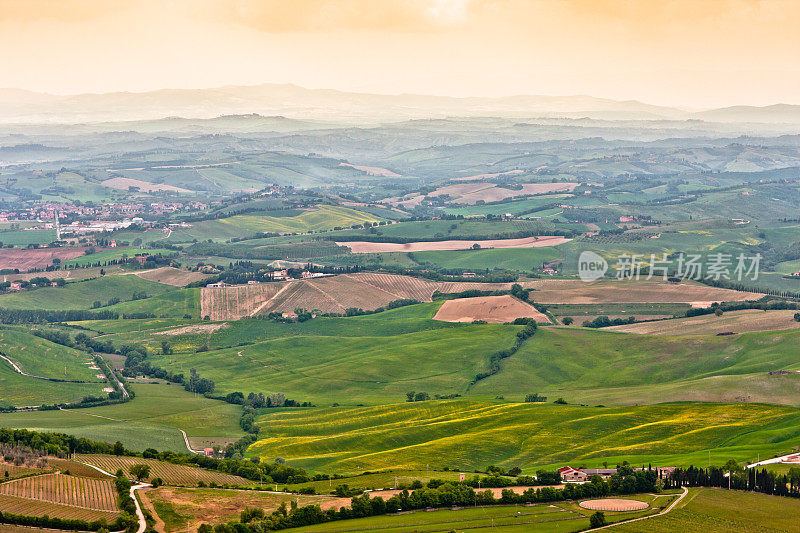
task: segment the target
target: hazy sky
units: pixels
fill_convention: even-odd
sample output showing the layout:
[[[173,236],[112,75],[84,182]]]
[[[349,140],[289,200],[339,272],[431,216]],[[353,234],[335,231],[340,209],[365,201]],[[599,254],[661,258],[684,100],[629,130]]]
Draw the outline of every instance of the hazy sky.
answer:
[[[519,94],[580,94],[685,106],[712,107],[736,104],[800,103],[800,0],[256,0],[0,0],[0,87],[16,87],[58,93],[127,91],[266,83],[293,83],[311,88],[333,88],[366,92],[497,96]]]

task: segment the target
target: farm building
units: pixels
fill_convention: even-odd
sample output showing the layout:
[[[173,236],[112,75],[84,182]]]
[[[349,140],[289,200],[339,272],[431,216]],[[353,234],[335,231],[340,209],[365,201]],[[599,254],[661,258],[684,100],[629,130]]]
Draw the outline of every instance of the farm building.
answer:
[[[569,466],[565,466],[558,469],[557,470],[561,476],[562,481],[569,482],[585,482],[587,479],[587,475],[583,471],[573,468]]]
[[[556,470],[560,473],[562,481],[567,482],[580,483],[585,482],[596,475],[600,477],[606,481],[619,471],[615,468],[586,468],[576,469],[569,466],[565,466]],[[659,478],[663,478],[669,476],[676,467],[653,467]],[[634,468],[635,472],[645,470],[644,468]]]

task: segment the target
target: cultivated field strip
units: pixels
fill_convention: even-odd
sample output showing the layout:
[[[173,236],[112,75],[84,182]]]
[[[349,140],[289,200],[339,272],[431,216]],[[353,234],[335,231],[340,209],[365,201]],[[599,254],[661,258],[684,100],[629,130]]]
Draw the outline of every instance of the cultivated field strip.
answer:
[[[447,292],[457,292],[474,289],[487,291],[508,290],[512,284],[506,283],[453,282],[435,282],[413,277],[390,274],[357,273],[279,283],[266,283],[240,286],[202,289],[201,304],[201,314],[215,320],[233,320],[252,315],[261,315],[273,312],[291,312],[298,308],[317,310],[323,313],[342,313],[350,307],[372,310],[399,299],[413,299],[430,303],[434,291]]]
[[[47,515],[52,518],[75,519],[93,521],[105,519],[108,523],[116,519],[120,512],[119,510],[113,511],[103,511],[69,506],[55,503],[22,498],[0,494],[0,510],[5,513],[9,513],[30,516],[42,516]]]
[[[252,485],[251,481],[241,477],[221,472],[211,471],[196,467],[174,464],[155,460],[136,457],[93,455],[76,456],[76,460],[96,466],[108,472],[113,473],[120,469],[127,473],[131,465],[146,464],[150,466],[150,479],[160,477],[165,484],[183,486],[195,486],[201,481],[206,484],[215,483],[219,485]]]
[[[6,463],[0,463],[0,480],[10,480],[35,474],[42,473],[43,471],[39,469],[23,466],[18,466]]]
[[[46,474],[16,480],[6,483],[0,484],[0,494],[20,498],[28,499],[93,510],[113,512],[118,511],[117,496],[113,482],[109,480],[104,480],[69,476],[61,474]]]

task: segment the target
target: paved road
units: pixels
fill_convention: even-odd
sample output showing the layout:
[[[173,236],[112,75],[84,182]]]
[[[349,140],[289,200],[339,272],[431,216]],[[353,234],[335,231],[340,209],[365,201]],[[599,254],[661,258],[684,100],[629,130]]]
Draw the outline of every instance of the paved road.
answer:
[[[796,452],[794,453],[769,459],[752,464],[747,465],[747,468],[752,468],[768,464],[772,464],[784,462],[787,458],[800,458],[800,454]],[[793,463],[797,463],[797,461],[789,461]]]

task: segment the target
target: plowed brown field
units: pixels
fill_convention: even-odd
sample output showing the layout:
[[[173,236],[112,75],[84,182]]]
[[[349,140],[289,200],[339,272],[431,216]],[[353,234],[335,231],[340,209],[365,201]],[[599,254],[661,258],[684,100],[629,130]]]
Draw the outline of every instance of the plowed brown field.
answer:
[[[481,320],[491,323],[502,323],[511,322],[517,318],[529,317],[534,319],[539,323],[549,323],[547,316],[541,313],[532,306],[509,295],[493,296],[457,299],[445,301],[434,317],[435,320],[450,322],[470,322]]]

